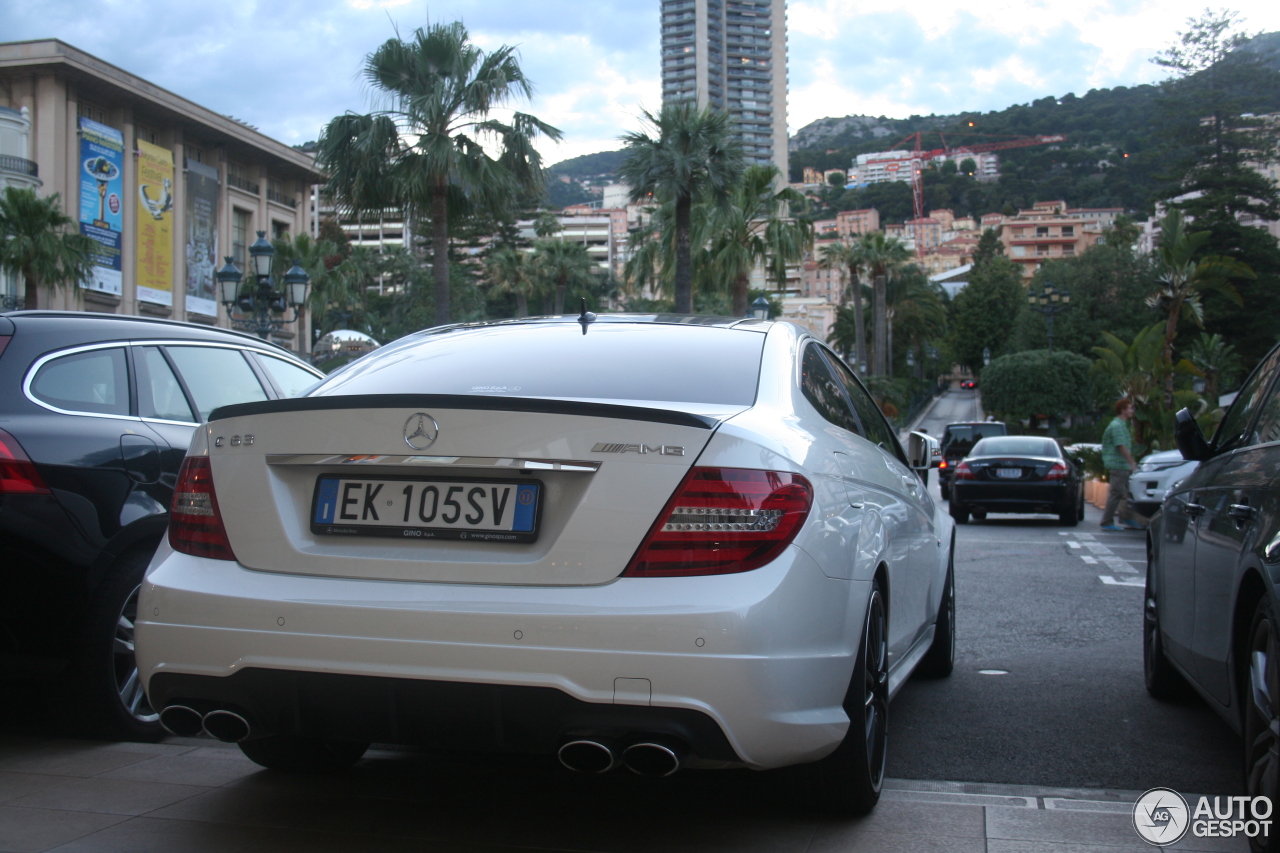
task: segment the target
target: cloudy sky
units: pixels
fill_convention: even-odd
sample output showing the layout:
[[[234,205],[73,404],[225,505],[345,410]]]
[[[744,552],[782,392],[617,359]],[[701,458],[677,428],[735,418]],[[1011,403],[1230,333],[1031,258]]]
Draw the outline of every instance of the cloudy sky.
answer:
[[[0,0],[4,41],[56,37],[211,109],[235,116],[292,145],[313,139],[330,118],[348,110],[367,112],[371,101],[358,71],[364,56],[399,29],[405,35],[430,21],[463,20],[480,46],[518,45],[523,68],[537,88],[533,102],[522,107],[565,131],[564,142],[540,146],[549,161],[618,147],[617,134],[638,127],[639,111],[660,106],[658,0],[365,0],[226,0],[218,4],[188,0]],[[1202,12],[1205,0],[981,0],[975,3],[929,0],[892,4],[877,0],[790,0],[788,7],[791,132],[820,117],[866,114],[891,116],[998,109],[1048,95],[1156,81],[1162,76],[1149,57],[1173,41],[1187,19]],[[1249,31],[1280,31],[1280,4],[1269,0],[1235,0]]]

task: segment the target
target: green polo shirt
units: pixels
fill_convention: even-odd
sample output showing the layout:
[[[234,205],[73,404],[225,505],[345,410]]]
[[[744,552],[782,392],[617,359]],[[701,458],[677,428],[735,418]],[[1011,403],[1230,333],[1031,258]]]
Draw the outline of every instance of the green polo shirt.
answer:
[[[1130,464],[1118,450],[1120,446],[1129,447],[1132,454],[1132,441],[1126,421],[1117,415],[1105,430],[1102,437],[1102,455],[1104,466],[1108,469],[1130,469]]]

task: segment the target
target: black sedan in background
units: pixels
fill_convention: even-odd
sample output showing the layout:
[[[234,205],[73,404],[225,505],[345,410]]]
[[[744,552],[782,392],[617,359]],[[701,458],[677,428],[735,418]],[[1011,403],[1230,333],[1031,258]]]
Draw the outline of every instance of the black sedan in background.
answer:
[[[1001,436],[981,439],[953,471],[950,513],[957,523],[966,524],[970,517],[979,520],[985,519],[988,513],[1056,513],[1062,525],[1075,526],[1084,516],[1083,482],[1079,465],[1064,454],[1054,439],[1029,436]]]
[[[42,681],[58,723],[79,733],[131,739],[158,738],[163,732],[138,679],[133,643],[138,591],[144,571],[166,530],[178,470],[197,425],[219,406],[295,396],[318,382],[323,375],[281,348],[244,334],[188,323],[84,312],[20,311],[0,315],[0,679]]]

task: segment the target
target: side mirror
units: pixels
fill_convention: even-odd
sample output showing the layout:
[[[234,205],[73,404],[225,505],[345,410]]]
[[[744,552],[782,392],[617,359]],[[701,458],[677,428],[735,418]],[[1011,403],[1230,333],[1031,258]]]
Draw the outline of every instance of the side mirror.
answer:
[[[926,471],[940,466],[942,457],[938,441],[925,433],[913,432],[909,434],[908,453],[908,461],[911,468],[918,471]]]
[[[1210,456],[1210,448],[1197,422],[1189,409],[1183,408],[1176,413],[1175,438],[1176,444],[1185,460],[1198,461],[1206,459]]]

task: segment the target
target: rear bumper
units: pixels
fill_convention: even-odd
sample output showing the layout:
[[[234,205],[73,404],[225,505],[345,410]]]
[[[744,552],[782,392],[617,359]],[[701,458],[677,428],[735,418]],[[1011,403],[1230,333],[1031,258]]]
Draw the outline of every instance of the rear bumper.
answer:
[[[1046,512],[1060,513],[1074,506],[1075,493],[1079,486],[1056,483],[1032,483],[1022,484],[991,482],[960,481],[953,484],[953,500],[972,507],[983,508],[991,512],[1025,513]]]
[[[453,745],[545,753],[585,727],[607,734],[640,731],[687,737],[699,760],[770,768],[816,760],[836,748],[849,725],[842,703],[851,675],[870,583],[828,579],[804,552],[793,546],[772,564],[752,572],[712,577],[623,579],[593,587],[523,587],[366,581],[256,572],[232,563],[173,553],[165,544],[154,561],[143,589],[136,628],[139,671],[157,708],[182,701],[243,709],[269,732],[320,733],[336,738]]]

